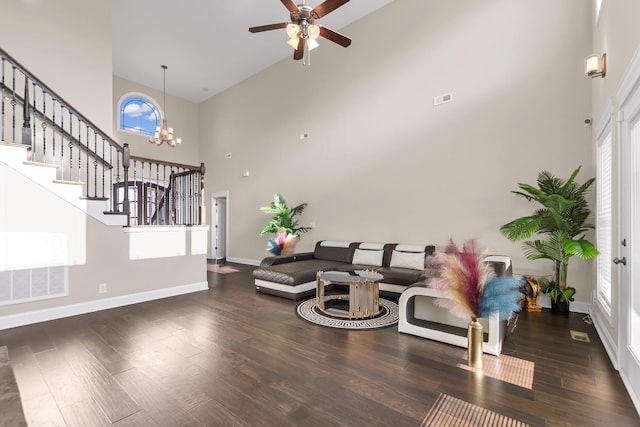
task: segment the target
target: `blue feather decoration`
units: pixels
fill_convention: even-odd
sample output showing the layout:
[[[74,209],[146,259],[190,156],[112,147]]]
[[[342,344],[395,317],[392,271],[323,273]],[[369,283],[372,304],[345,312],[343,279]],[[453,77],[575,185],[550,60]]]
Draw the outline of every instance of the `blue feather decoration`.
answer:
[[[272,254],[278,257],[281,253],[281,249],[277,237],[274,237],[270,239],[269,240],[267,244],[267,251]]]
[[[520,311],[520,306],[519,302],[522,297],[521,287],[524,282],[511,276],[494,277],[485,284],[481,300],[479,309],[481,317],[489,317],[492,313],[497,312],[500,320],[504,320],[510,318],[511,314]]]

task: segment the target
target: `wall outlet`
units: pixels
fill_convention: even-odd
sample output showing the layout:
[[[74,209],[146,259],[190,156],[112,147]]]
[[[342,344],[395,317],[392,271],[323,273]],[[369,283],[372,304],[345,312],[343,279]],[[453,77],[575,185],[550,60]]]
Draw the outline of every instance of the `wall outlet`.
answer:
[[[107,292],[108,288],[106,283],[100,283],[98,286],[98,290],[100,294],[108,293]]]

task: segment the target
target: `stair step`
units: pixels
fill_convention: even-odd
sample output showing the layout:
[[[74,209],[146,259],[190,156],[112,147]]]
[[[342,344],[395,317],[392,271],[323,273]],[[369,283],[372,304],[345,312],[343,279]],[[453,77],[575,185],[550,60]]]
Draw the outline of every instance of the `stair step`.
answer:
[[[60,167],[59,165],[41,162],[29,161],[24,161],[23,164],[28,165],[42,167],[49,167],[55,169],[59,169]]]
[[[73,185],[84,186],[84,182],[80,181],[76,181],[60,180],[53,180],[54,183],[62,184]]]

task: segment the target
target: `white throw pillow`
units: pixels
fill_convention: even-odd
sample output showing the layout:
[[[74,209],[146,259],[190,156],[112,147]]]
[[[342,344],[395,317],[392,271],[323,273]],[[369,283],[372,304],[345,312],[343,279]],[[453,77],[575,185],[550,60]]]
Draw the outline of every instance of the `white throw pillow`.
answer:
[[[396,267],[412,269],[419,270],[423,270],[425,263],[425,252],[403,252],[394,250],[391,257],[390,267]]]
[[[352,264],[358,264],[376,266],[381,266],[383,257],[383,250],[368,250],[356,249],[353,258]]]

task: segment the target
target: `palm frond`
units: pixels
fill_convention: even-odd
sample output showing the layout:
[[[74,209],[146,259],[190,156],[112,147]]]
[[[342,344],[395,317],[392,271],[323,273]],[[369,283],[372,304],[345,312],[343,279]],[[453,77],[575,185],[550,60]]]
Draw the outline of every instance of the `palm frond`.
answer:
[[[591,259],[599,254],[599,252],[593,244],[583,239],[577,240],[564,240],[564,251],[568,254],[575,255],[582,259]]]

